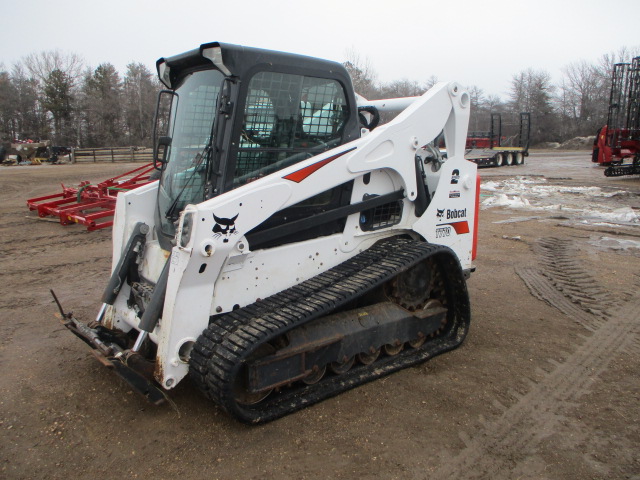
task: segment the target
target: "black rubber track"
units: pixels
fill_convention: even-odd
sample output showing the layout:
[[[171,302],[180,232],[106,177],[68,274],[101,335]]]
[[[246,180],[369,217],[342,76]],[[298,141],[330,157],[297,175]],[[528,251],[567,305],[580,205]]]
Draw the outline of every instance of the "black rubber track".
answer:
[[[640,175],[640,164],[629,164],[627,165],[610,166],[605,169],[604,175],[607,177],[612,177],[630,175]]]
[[[404,368],[423,362],[432,357],[455,348],[463,342],[470,324],[470,308],[466,284],[459,262],[450,248],[405,238],[396,237],[380,241],[372,247],[341,264],[313,278],[261,301],[216,318],[198,339],[191,354],[190,375],[204,392],[231,415],[242,422],[256,424],[273,420],[357,386]],[[442,332],[417,349],[406,349],[396,356],[382,356],[370,366],[359,365],[340,375],[327,376],[317,384],[311,385],[298,384],[272,395],[258,404],[249,406],[237,403],[233,391],[234,382],[244,362],[258,346],[273,339],[294,328],[332,312],[427,258],[432,258],[440,271],[445,286],[448,321]]]

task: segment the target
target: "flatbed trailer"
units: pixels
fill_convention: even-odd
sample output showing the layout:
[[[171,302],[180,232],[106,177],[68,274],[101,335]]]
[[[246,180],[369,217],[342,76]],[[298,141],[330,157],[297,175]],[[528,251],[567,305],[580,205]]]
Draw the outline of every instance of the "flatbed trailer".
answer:
[[[519,114],[519,122],[503,123],[501,113],[491,113],[489,119],[490,131],[476,131],[469,132],[466,142],[465,158],[481,167],[497,167],[523,164],[528,155],[530,131],[530,113],[523,112]]]

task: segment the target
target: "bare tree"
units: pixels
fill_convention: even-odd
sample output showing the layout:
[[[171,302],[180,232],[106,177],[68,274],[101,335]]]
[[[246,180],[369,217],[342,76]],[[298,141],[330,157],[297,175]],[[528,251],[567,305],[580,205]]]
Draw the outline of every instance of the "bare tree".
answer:
[[[598,64],[596,68],[604,79],[610,80],[612,75],[614,65],[618,63],[629,63],[633,57],[640,56],[640,45],[632,47],[623,46],[616,52],[610,52],[602,55],[599,60]]]
[[[37,80],[27,74],[27,72],[23,64],[19,62],[13,65],[10,75],[10,79],[13,89],[13,93],[14,97],[11,103],[13,110],[12,126],[14,139],[25,139],[29,138],[34,140],[45,139],[49,138],[49,128],[46,116],[46,112],[43,108],[41,102],[41,91]]]
[[[148,68],[141,63],[132,63],[128,65],[123,84],[123,97],[124,119],[130,145],[151,145],[151,132],[155,108],[156,95],[160,88],[158,82]]]
[[[376,99],[379,92],[376,86],[377,75],[373,68],[369,59],[361,59],[360,55],[352,48],[347,51],[347,60],[343,63],[351,77],[354,90],[360,95],[368,99]]]
[[[484,125],[485,119],[488,115],[484,108],[485,102],[484,93],[482,89],[475,85],[466,87],[470,97],[470,110],[469,131],[477,131],[488,128]]]
[[[504,104],[501,98],[498,95],[492,94],[486,97],[485,100],[484,105],[487,110],[491,112],[495,112],[500,113],[504,108]]]
[[[84,67],[84,61],[82,57],[74,53],[63,53],[59,50],[52,50],[27,55],[24,59],[24,64],[30,75],[40,82],[44,83],[52,71],[57,70],[64,72],[72,81],[76,81],[77,79],[81,78]]]
[[[562,78],[558,87],[558,91],[555,97],[555,109],[560,119],[559,126],[559,133],[561,141],[568,139],[575,136],[575,126],[572,120],[573,116],[573,102],[571,93],[566,79]]]
[[[55,143],[68,144],[74,144],[77,136],[75,113],[77,109],[76,99],[78,91],[78,86],[84,64],[82,57],[74,53],[64,53],[59,50],[52,50],[29,54],[22,60],[23,70],[27,72],[37,92],[37,102],[42,112],[42,121],[47,124],[47,133],[41,132],[39,136],[51,138]]]
[[[576,136],[592,135],[606,123],[609,104],[613,68],[616,63],[629,63],[634,56],[640,55],[640,47],[623,47],[616,52],[612,52],[602,55],[597,63],[593,64],[583,60],[569,64],[563,70],[564,75],[559,84],[555,101],[557,113],[561,121],[558,128],[563,140]]]
[[[378,95],[383,98],[410,97],[422,95],[428,88],[416,81],[411,81],[407,79],[403,79],[394,81],[381,85],[378,92]]]
[[[569,132],[572,136],[593,134],[603,121],[608,103],[608,96],[604,95],[602,78],[596,66],[583,60],[568,65],[563,69],[565,77],[560,85],[559,94],[560,113],[572,124]]]
[[[552,84],[550,74],[543,70],[535,70],[530,68],[517,74],[512,77],[509,107],[510,112],[515,115],[521,112],[531,112],[531,143],[533,144],[545,141],[555,141],[559,140],[558,120],[553,107],[553,97],[556,87]]]
[[[425,87],[427,90],[433,87],[439,81],[437,76],[435,75],[431,75],[427,80],[425,83]]]

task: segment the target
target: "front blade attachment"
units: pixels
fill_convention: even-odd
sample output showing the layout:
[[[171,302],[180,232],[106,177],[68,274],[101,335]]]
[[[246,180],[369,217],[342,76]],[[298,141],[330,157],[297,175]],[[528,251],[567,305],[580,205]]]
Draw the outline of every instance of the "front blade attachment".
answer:
[[[65,313],[54,292],[50,290],[62,317],[61,323],[75,335],[91,347],[94,355],[101,363],[111,369],[121,378],[137,393],[154,405],[161,405],[167,401],[165,394],[155,383],[152,379],[152,369],[148,367],[149,362],[137,354],[132,354],[113,341],[114,335],[106,335],[102,326],[92,328],[76,319],[71,312]]]

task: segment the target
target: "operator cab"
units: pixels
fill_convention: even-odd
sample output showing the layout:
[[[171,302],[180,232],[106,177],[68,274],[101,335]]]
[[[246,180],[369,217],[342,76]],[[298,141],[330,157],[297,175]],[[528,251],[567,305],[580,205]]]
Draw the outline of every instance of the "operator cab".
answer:
[[[180,213],[187,204],[197,204],[291,165],[358,138],[360,133],[357,109],[349,74],[341,64],[304,56],[219,43],[215,42],[183,54],[157,60],[159,78],[167,88],[159,94],[154,138],[156,167],[161,171],[156,217],[158,236],[164,249],[170,249]],[[351,181],[279,213],[257,229],[264,229],[350,203]],[[343,220],[322,226],[324,236],[340,230],[344,224]],[[298,241],[318,236],[318,232],[308,231],[287,241]],[[279,239],[278,244],[287,243],[286,239]]]

